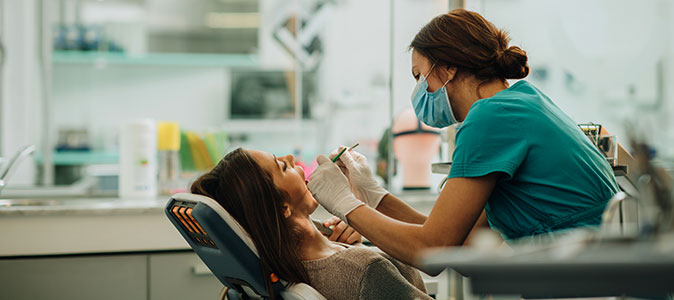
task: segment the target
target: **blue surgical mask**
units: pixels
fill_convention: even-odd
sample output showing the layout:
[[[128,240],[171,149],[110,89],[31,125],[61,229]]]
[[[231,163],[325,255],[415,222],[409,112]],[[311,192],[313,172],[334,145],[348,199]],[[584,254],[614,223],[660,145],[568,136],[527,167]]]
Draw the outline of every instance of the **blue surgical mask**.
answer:
[[[411,97],[414,110],[418,119],[431,127],[442,128],[457,123],[457,121],[453,113],[445,87],[448,81],[440,88],[434,92],[428,92],[428,83],[425,76],[421,75],[413,92]],[[432,70],[434,66],[430,68]]]

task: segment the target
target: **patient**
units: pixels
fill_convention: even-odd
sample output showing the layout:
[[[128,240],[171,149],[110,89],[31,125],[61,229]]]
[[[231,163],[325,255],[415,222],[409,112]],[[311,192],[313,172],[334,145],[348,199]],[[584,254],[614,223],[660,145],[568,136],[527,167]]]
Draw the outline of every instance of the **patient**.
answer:
[[[384,253],[364,246],[354,246],[330,241],[316,229],[309,216],[319,205],[307,189],[303,169],[295,165],[292,155],[280,157],[264,152],[239,148],[227,154],[211,171],[197,179],[192,185],[191,192],[213,198],[238,221],[250,235],[258,251],[263,268],[292,283],[307,283],[329,299],[429,299],[418,271],[409,266],[397,261]]]

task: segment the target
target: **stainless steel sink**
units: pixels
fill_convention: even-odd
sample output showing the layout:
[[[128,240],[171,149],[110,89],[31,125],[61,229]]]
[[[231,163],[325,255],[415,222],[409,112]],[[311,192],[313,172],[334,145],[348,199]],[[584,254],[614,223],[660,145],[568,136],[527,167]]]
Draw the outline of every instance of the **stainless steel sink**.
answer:
[[[96,184],[96,180],[90,177],[86,177],[70,185],[62,186],[9,186],[4,188],[0,194],[0,198],[11,199],[40,199],[37,201],[42,201],[43,199],[64,198],[79,198],[91,196],[92,187]]]

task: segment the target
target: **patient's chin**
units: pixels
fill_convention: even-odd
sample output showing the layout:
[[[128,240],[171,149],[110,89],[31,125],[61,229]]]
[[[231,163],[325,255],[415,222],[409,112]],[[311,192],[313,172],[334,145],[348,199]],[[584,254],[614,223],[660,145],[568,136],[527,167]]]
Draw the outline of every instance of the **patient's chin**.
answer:
[[[319,203],[314,199],[312,199],[311,212],[311,213],[315,212],[315,211],[319,205]]]

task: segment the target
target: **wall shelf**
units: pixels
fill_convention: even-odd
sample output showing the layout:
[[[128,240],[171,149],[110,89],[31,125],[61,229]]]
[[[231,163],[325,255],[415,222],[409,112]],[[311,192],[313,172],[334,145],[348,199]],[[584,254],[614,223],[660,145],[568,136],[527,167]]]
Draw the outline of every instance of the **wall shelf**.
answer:
[[[53,165],[62,166],[88,165],[93,164],[115,164],[119,163],[119,154],[116,152],[90,151],[55,151],[53,154]],[[42,164],[43,156],[39,153],[35,153],[35,159],[38,164]]]
[[[115,65],[135,65],[158,66],[181,66],[204,67],[255,67],[259,66],[259,61],[257,55],[243,54],[207,54],[185,53],[157,53],[133,54],[117,52],[77,51],[54,51],[52,58],[53,64],[81,64],[104,65],[108,64]]]

